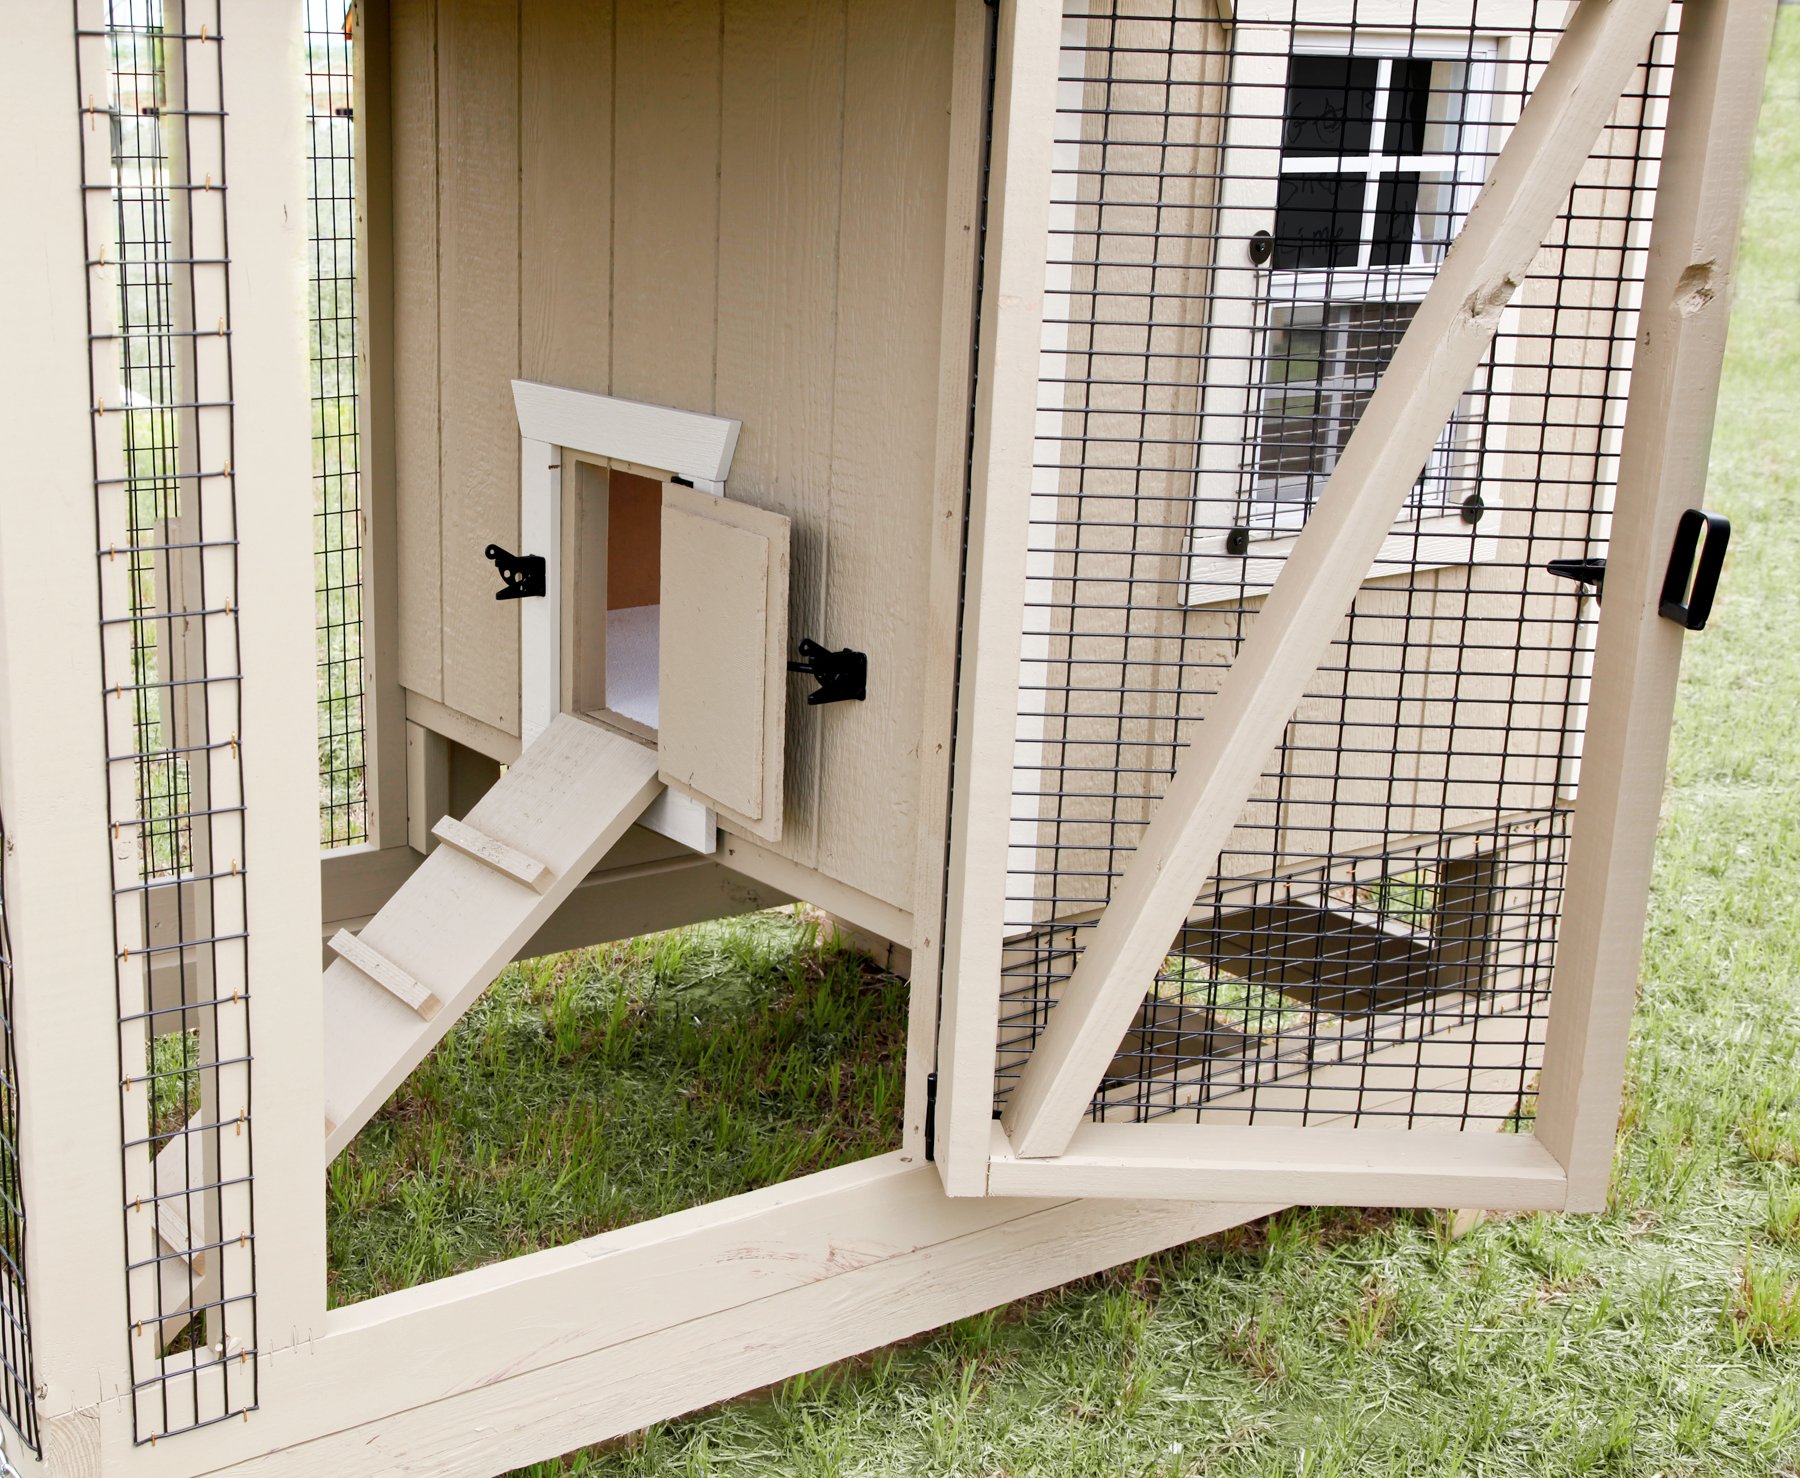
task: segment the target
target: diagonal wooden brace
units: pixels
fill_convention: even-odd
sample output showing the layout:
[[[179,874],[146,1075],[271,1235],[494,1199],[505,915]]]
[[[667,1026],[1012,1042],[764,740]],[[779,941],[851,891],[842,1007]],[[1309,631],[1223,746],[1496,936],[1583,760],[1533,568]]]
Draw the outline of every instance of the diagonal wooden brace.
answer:
[[[1121,877],[1015,1088],[1003,1119],[1016,1156],[1047,1157],[1063,1153],[1110,1059],[1288,722],[1447,422],[1491,344],[1501,316],[1565,202],[1606,122],[1668,15],[1668,0],[1581,0],[1473,209],[1366,407],[1327,486]]]

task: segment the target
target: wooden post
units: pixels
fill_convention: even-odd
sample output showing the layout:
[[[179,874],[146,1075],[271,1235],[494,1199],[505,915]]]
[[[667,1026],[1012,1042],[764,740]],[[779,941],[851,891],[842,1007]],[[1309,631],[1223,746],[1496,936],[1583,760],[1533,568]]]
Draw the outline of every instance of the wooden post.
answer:
[[[324,1199],[319,1174],[323,1062],[318,943],[322,926],[318,845],[312,486],[305,322],[308,225],[302,24],[293,6],[230,9],[223,43],[226,156],[230,162],[231,307],[244,765],[246,905],[254,1090],[257,1340],[305,1339],[325,1315]]]
[[[993,107],[992,167],[978,379],[957,745],[954,766],[949,903],[944,940],[936,1159],[951,1194],[983,1194],[990,1142],[1002,944],[1031,478],[1062,8],[1048,0],[1011,0],[1000,9]]]
[[[1651,233],[1637,351],[1622,440],[1620,475],[1572,839],[1539,1100],[1537,1135],[1567,1169],[1569,1210],[1603,1210],[1609,1180],[1631,1012],[1635,1003],[1650,876],[1684,631],[1658,614],[1660,589],[1676,522],[1684,509],[1701,507],[1731,301],[1738,234],[1776,0],[1690,0],[1683,6],[1663,159]]]
[[[981,0],[960,0],[957,6],[948,172],[935,467],[936,491],[932,506],[922,694],[912,935],[904,943],[910,951],[910,985],[904,1145],[907,1156],[924,1157],[930,1076],[936,1066],[948,834],[957,641],[962,581],[963,530],[968,476],[969,391],[974,360],[971,326],[979,258],[981,188],[986,146],[986,87],[991,9]]]
[[[77,118],[76,46],[67,7],[31,6],[9,17],[9,42],[21,64],[0,94],[0,123],[14,139],[36,139],[40,146],[17,150],[9,166],[9,190],[30,204],[28,221],[0,235],[0,269],[9,283],[8,332],[19,351],[0,356],[0,437],[8,449],[7,495],[0,497],[0,801],[7,828],[6,906],[15,967],[15,1040],[20,1076],[20,1158],[38,1405],[52,1453],[65,1415],[128,1383],[120,1194],[118,1069],[100,654],[93,618],[98,602],[88,356],[88,272],[75,129],[107,156],[109,129],[104,113]],[[114,271],[96,265],[92,290],[117,292]],[[84,39],[92,66],[104,73],[104,42]],[[6,1450],[16,1464],[23,1457],[10,1434]]]
[[[1616,103],[1667,14],[1666,0],[1585,0],[1576,10],[1473,210],[1398,347],[1319,501],[1145,832],[1048,1021],[1009,1105],[1005,1123],[1020,1157],[1060,1155],[1281,734],[1469,381]]]

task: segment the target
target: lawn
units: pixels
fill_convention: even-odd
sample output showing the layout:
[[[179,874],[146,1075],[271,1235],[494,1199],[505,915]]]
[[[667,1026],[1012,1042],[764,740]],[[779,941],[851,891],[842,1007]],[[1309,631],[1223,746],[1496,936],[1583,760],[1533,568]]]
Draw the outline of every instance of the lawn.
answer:
[[[1496,1217],[1456,1237],[1443,1214],[1295,1210],[558,1462],[523,1470],[531,1475],[802,1474],[1008,1475],[1645,1474],[1766,1475],[1800,1472],[1800,758],[1800,462],[1791,445],[1800,384],[1800,14],[1785,10],[1764,122],[1708,504],[1732,516],[1737,540],[1712,628],[1690,641],[1610,1211],[1595,1217]],[[884,1147],[898,1078],[900,991],[790,918],[678,935],[512,972],[332,1173],[334,1293],[341,1301]],[[674,1112],[686,1149],[632,1170],[634,1137],[650,1112]],[[734,991],[750,1032],[710,1032],[681,1003]],[[557,1075],[575,1061],[613,1065],[618,1089]],[[617,1093],[618,1135],[593,1132],[594,1093]],[[525,1063],[551,1076],[536,1103],[520,1102]],[[758,1075],[755,1113],[733,1108],[747,1072]],[[801,1108],[812,1133],[798,1140],[783,1122]],[[835,1081],[825,1065],[846,1057],[861,1069]]]

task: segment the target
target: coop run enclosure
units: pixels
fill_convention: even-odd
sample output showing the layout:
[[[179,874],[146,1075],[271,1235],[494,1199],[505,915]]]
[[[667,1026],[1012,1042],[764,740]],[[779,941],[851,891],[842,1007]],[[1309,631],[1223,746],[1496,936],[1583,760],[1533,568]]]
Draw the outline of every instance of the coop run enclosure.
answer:
[[[8,159],[28,227],[0,238],[18,294],[0,421],[30,496],[0,499],[0,1408],[5,1458],[20,1473],[489,1472],[559,1453],[1294,1202],[1592,1210],[1604,1204],[1674,685],[1684,633],[1704,626],[1729,534],[1702,496],[1741,198],[1774,0],[940,0],[902,8],[861,0],[75,0],[19,14],[0,111],[18,137],[67,139]],[[803,899],[909,976],[899,1149],[329,1309],[322,1172],[357,1141],[509,963]],[[581,1093],[624,1069],[597,1053]]]

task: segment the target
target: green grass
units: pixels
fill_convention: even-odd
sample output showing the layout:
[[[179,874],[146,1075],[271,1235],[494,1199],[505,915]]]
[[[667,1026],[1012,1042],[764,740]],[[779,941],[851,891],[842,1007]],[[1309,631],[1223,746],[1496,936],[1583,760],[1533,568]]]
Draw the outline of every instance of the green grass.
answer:
[[[1455,1238],[1444,1214],[1296,1209],[570,1458],[522,1470],[531,1475],[1232,1475],[1773,1475],[1800,1472],[1800,644],[1800,453],[1800,15],[1786,11],[1765,119],[1708,504],[1732,516],[1737,539],[1713,626],[1689,645],[1612,1193],[1605,1215],[1496,1217]],[[332,1236],[337,1298],[372,1292],[879,1147],[898,1087],[900,1004],[895,986],[766,919],[591,954],[542,976],[514,971],[332,1173]],[[809,992],[827,990],[839,1024],[821,1036]],[[818,1074],[847,1052],[856,1069],[821,1095]],[[674,1146],[651,1118],[672,1113],[683,1127]],[[786,1166],[798,1124],[806,1155]]]
[[[906,989],[794,913],[756,915],[510,967],[328,1172],[328,1225],[331,1299],[346,1303],[896,1148],[902,1095]]]

